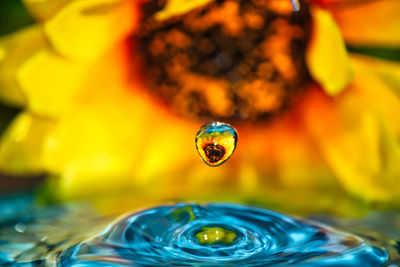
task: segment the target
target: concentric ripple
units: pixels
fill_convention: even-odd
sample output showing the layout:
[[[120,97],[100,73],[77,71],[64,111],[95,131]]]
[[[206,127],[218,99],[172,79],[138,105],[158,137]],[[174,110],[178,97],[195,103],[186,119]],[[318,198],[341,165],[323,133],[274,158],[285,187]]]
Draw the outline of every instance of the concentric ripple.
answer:
[[[58,262],[59,266],[194,266],[365,266],[383,266],[387,261],[388,256],[385,250],[375,247],[358,237],[347,233],[336,231],[328,227],[308,221],[287,216],[266,210],[231,204],[209,204],[205,205],[185,204],[162,206],[147,210],[122,218],[109,227],[103,234],[75,245],[63,252]]]

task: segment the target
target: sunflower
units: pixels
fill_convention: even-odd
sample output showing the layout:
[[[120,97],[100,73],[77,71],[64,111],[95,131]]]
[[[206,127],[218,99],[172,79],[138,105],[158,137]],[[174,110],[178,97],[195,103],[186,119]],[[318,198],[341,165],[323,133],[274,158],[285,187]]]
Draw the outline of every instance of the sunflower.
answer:
[[[19,174],[46,173],[49,179],[48,192],[62,200],[91,199],[106,211],[171,200],[220,200],[249,201],[298,207],[308,210],[323,209],[346,209],[351,198],[361,203],[393,203],[400,195],[400,126],[399,119],[400,67],[398,63],[349,53],[344,45],[395,47],[400,46],[400,5],[399,1],[315,0],[294,2],[278,0],[221,1],[205,0],[132,1],[128,0],[24,0],[25,5],[38,23],[3,37],[0,41],[0,97],[5,103],[23,108],[2,136],[0,148],[0,168],[4,173]],[[238,148],[228,162],[218,168],[210,168],[201,161],[194,147],[195,132],[204,122],[214,120],[229,122],[239,131]],[[293,3],[299,4],[300,10],[294,10]]]

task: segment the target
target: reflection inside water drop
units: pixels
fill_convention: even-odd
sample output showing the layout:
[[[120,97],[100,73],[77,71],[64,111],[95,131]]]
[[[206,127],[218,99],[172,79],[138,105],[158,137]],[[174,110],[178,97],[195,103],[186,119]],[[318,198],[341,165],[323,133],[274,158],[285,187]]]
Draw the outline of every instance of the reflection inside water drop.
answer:
[[[196,135],[195,144],[196,142],[196,148],[200,156],[204,162],[210,166],[219,166],[231,157],[236,147],[238,137],[237,132],[233,127],[226,123],[218,122],[212,122],[202,125]]]

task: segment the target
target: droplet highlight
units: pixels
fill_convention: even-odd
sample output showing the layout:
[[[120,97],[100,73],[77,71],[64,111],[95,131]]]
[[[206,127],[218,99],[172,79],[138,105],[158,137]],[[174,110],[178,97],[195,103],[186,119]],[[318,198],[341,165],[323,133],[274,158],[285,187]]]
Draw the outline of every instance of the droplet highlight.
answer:
[[[233,127],[226,123],[218,122],[209,122],[200,127],[199,131],[197,132],[195,141],[197,150],[200,156],[205,163],[210,166],[218,166],[222,164],[231,157],[236,147],[238,136],[237,131]]]

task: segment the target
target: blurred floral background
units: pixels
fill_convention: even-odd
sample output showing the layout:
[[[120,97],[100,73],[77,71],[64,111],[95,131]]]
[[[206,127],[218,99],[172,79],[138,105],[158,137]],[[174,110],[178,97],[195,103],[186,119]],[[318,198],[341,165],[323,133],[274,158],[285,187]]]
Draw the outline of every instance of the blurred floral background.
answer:
[[[91,201],[101,213],[116,213],[170,201],[228,201],[255,204],[294,213],[326,212],[349,215],[363,214],[371,209],[399,209],[400,190],[400,2],[395,0],[372,0],[246,1],[171,0],[167,1],[120,0],[1,0],[0,5],[0,149],[1,191],[5,194],[35,187],[35,198],[43,204],[73,201]],[[239,131],[238,147],[229,161],[219,167],[209,167],[200,160],[194,144],[195,133],[203,123],[215,120],[228,122]]]

